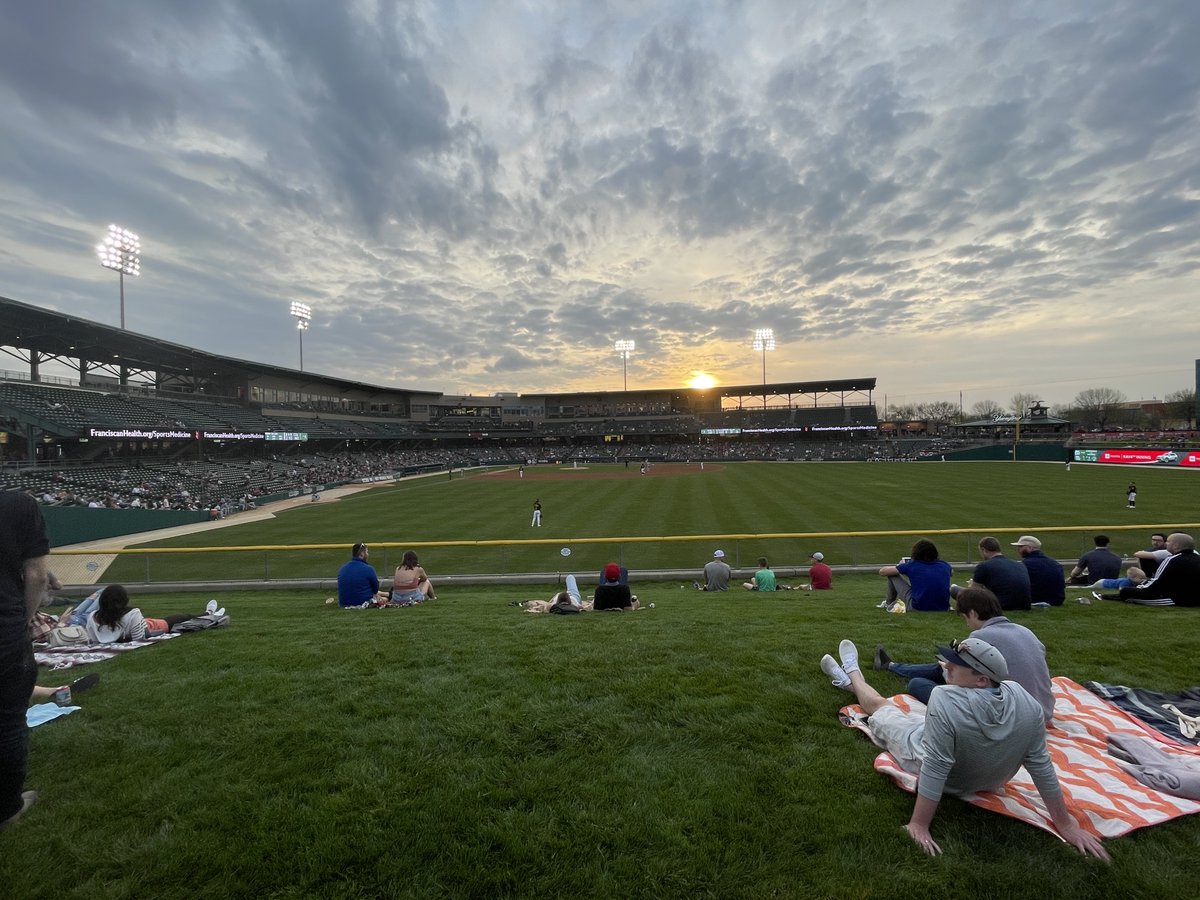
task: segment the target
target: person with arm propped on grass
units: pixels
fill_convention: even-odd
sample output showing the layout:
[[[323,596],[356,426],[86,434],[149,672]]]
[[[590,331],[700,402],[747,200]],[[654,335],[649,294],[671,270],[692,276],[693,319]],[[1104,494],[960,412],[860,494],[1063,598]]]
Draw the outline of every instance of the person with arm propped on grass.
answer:
[[[840,663],[827,653],[819,666],[835,685],[853,693],[868,718],[871,731],[900,765],[918,775],[916,800],[906,830],[912,840],[929,856],[943,852],[929,830],[943,794],[959,795],[998,790],[1023,766],[1031,777],[1061,838],[1086,855],[1110,860],[1100,838],[1082,828],[1067,806],[1046,743],[1043,710],[1036,700],[1018,683],[1008,680],[1008,665],[999,650],[979,638],[967,638],[938,648],[946,683],[933,689],[923,718],[906,712],[871,686],[860,671],[857,647],[847,639],[839,644]]]

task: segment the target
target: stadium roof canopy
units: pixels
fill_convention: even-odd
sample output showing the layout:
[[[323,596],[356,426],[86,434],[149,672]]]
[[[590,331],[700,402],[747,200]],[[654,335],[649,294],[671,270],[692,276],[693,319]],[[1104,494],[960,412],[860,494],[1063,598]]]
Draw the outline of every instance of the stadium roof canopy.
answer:
[[[876,388],[876,377],[863,378],[726,386],[716,386],[708,388],[693,388],[689,387],[633,390],[627,392],[619,391],[578,391],[537,393],[537,397],[543,397],[549,402],[568,401],[581,396],[624,396],[628,394],[643,396],[690,394],[700,394],[722,398],[736,398],[796,395],[842,395],[860,393],[868,394]],[[869,402],[868,396],[863,402]]]
[[[69,361],[78,369],[77,361],[86,360],[91,368],[115,369],[122,367],[132,372],[150,372],[218,384],[244,383],[247,375],[272,375],[296,383],[320,384],[377,392],[382,390],[426,394],[431,392],[393,389],[218,355],[63,313],[44,309],[0,296],[0,347],[12,347],[30,354],[29,363],[35,372],[38,363],[52,360]]]
[[[444,397],[444,392],[387,387],[218,355],[79,317],[0,297],[0,348],[13,348],[26,354],[31,379],[39,381],[38,366],[45,361],[62,361],[76,369],[101,370],[124,377],[154,372],[160,382],[189,382],[209,393],[240,397],[247,382],[265,377],[288,385],[294,390],[310,390],[320,385],[336,392],[376,395],[397,394]],[[668,399],[683,396],[720,404],[720,399],[806,396],[816,400],[825,395],[869,405],[876,378],[864,378],[692,388],[688,387],[617,391],[528,392],[520,396],[555,403],[572,404],[584,398],[633,397]]]

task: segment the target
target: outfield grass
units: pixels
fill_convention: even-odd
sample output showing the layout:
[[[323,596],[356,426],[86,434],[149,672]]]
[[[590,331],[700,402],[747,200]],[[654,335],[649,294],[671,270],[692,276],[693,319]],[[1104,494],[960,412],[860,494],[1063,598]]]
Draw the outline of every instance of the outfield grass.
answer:
[[[933,826],[946,855],[926,859],[902,831],[913,800],[870,767],[876,751],[862,735],[839,725],[835,711],[849,699],[820,676],[816,660],[850,635],[866,650],[883,641],[896,658],[929,659],[933,644],[963,632],[958,618],[941,614],[890,616],[872,607],[880,592],[877,576],[838,577],[833,594],[705,595],[666,581],[638,588],[655,610],[570,617],[530,616],[507,604],[532,592],[520,587],[459,590],[434,603],[406,610],[339,611],[316,593],[249,592],[222,596],[233,617],[229,629],[187,636],[92,667],[103,674],[100,686],[82,697],[83,711],[33,730],[29,783],[42,799],[20,826],[0,836],[0,882],[7,897],[933,897],[1145,898],[1193,895],[1200,818],[1178,820],[1110,842],[1112,866],[1084,859],[1045,832],[947,799]],[[1194,684],[1195,611],[1101,604],[1013,615],[1040,633],[1056,674],[1170,690]],[[187,611],[202,604],[202,595],[139,595],[147,612]],[[870,681],[889,693],[903,686],[895,676],[869,672]]]
[[[438,602],[406,610],[342,611],[324,605],[323,591],[222,593],[233,620],[230,629],[184,637],[95,666],[104,680],[82,699],[83,711],[33,731],[29,782],[43,797],[22,825],[0,836],[0,886],[5,896],[156,897],[922,897],[1191,897],[1200,818],[1178,820],[1110,842],[1111,867],[1085,860],[1044,832],[947,799],[933,827],[946,856],[925,859],[902,832],[913,800],[871,769],[874,747],[835,718],[848,697],[821,678],[816,660],[849,636],[867,651],[883,641],[896,658],[931,659],[932,644],[962,634],[961,621],[945,614],[890,616],[873,607],[883,593],[878,576],[841,576],[832,594],[703,595],[670,581],[634,585],[653,611],[568,617],[527,616],[508,601],[550,594],[546,587],[444,587]],[[1185,472],[1138,471],[1139,509],[1123,509],[1129,470],[1032,464],[748,464],[675,477],[540,477],[413,482],[288,512],[271,521],[176,539],[176,545],[521,539],[529,535],[527,511],[536,494],[546,507],[544,548],[511,549],[505,564],[523,571],[563,571],[558,544],[576,546],[569,564],[589,576],[615,552],[571,543],[582,536],[960,529],[1009,537],[1044,526],[1080,526],[1083,532],[1042,535],[1051,554],[1070,558],[1090,545],[1090,528],[1105,527],[1121,551],[1142,547],[1147,532],[1193,519],[1196,482]],[[1054,674],[1172,691],[1195,684],[1196,611],[1100,604],[1013,615],[1044,639]],[[705,540],[694,545],[615,545],[632,567],[700,566],[712,552]],[[822,540],[833,564],[895,560],[911,538]],[[743,539],[729,543],[748,565],[764,548],[782,565],[802,564],[813,542]],[[172,555],[170,577],[239,578],[229,556]],[[148,614],[198,609],[209,595],[134,592]],[[289,554],[290,574],[332,575],[347,552]],[[420,553],[434,577],[470,564],[480,552],[430,548]],[[938,540],[950,558],[965,558],[969,538]],[[869,674],[882,691],[904,687],[893,675]]]
[[[946,559],[975,560],[975,542],[983,532],[1011,541],[1024,532],[1040,533],[1051,556],[1073,559],[1091,547],[1091,532],[1102,527],[1113,535],[1115,549],[1128,553],[1146,546],[1149,530],[1196,521],[1197,478],[1192,472],[1075,465],[1070,473],[1057,463],[910,463],[906,464],[756,463],[692,466],[673,476],[658,466],[649,477],[615,466],[529,468],[525,479],[492,474],[449,480],[421,479],[380,487],[341,500],[301,505],[273,519],[155,542],[148,547],[207,547],[331,544],[331,550],[225,552],[209,554],[133,554],[121,557],[104,575],[106,581],[236,580],[331,577],[347,557],[349,544],[362,540],[374,544],[372,561],[382,574],[391,574],[404,547],[416,545],[430,574],[596,571],[615,558],[633,570],[699,568],[719,544],[735,566],[752,567],[759,554],[767,554],[777,567],[805,565],[812,550],[820,548],[834,565],[889,564],[908,552],[911,536],[763,539],[754,535],[846,532],[962,530],[963,534],[934,536]],[[706,537],[702,539],[588,544],[582,539],[627,537]],[[1139,480],[1139,507],[1125,510],[1125,487],[1132,474]],[[530,510],[535,496],[544,503],[543,528],[530,528]],[[422,546],[443,541],[497,541],[495,546]],[[1053,526],[1083,528],[1077,532],[1043,532]]]

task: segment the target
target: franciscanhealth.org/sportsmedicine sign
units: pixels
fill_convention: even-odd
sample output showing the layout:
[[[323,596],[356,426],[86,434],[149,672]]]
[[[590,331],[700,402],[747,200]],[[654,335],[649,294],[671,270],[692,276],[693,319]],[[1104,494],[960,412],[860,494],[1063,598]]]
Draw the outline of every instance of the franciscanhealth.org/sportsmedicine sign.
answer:
[[[1104,450],[1094,449],[1078,449],[1073,451],[1073,460],[1079,462],[1108,463],[1115,464],[1196,467],[1200,467],[1200,450],[1125,449]]]

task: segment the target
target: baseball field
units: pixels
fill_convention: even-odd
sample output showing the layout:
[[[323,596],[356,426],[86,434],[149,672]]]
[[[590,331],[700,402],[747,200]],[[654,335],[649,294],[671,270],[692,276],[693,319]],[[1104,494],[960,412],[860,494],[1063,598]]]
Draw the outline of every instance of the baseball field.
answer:
[[[325,590],[230,591],[218,582],[268,570],[332,576],[355,541],[367,541],[383,575],[406,547],[416,547],[432,578],[469,573],[594,573],[610,558],[634,570],[698,569],[719,546],[747,570],[766,553],[789,581],[816,548],[835,566],[892,563],[928,534],[952,561],[968,561],[979,535],[1040,535],[1052,556],[1074,558],[1104,529],[1120,552],[1139,550],[1152,530],[1181,528],[1194,520],[1198,482],[1188,473],[1026,463],[748,464],[650,469],[526,469],[402,483],[294,508],[275,519],[172,539],[175,548],[245,547],[249,550],[153,554],[151,579],[211,582],[211,591],[172,594],[133,584],[135,599],[146,614],[199,610],[211,595],[230,611],[230,627],[177,638],[82,669],[40,673],[39,684],[59,685],[89,670],[101,673],[100,685],[79,698],[80,712],[33,729],[28,784],[42,795],[20,826],[0,835],[0,884],[10,897],[947,897],[1132,898],[1193,895],[1200,819],[1184,817],[1110,841],[1111,865],[1083,858],[1048,833],[947,798],[932,826],[945,855],[925,858],[902,831],[914,799],[871,768],[878,750],[836,716],[849,697],[822,677],[816,662],[848,636],[868,655],[881,642],[897,660],[931,661],[934,645],[966,633],[952,614],[890,615],[875,607],[883,592],[878,575],[837,573],[831,593],[699,594],[685,577],[633,583],[650,610],[565,617],[527,615],[512,602],[551,593],[546,585],[444,583],[437,601],[407,609],[344,611],[325,605]],[[1040,635],[1054,675],[1172,691],[1196,685],[1197,610],[1069,603],[1061,608],[1012,615]],[[103,580],[140,580],[147,555],[120,558]],[[905,682],[887,673],[866,673],[885,694],[902,690]],[[1125,510],[1123,489],[1133,475],[1139,483],[1138,509]],[[541,529],[529,526],[534,498],[545,508]]]

